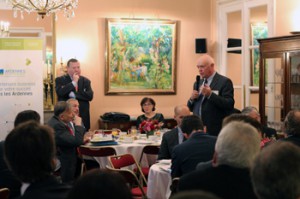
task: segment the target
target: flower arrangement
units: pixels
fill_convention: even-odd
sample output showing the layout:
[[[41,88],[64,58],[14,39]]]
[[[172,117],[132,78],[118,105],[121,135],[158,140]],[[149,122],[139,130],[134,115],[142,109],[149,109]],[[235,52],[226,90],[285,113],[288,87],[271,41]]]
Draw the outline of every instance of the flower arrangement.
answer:
[[[147,134],[147,136],[152,135],[154,135],[154,131],[155,131],[161,128],[163,124],[162,122],[158,122],[157,120],[144,120],[139,126],[139,130],[142,134],[143,133]]]

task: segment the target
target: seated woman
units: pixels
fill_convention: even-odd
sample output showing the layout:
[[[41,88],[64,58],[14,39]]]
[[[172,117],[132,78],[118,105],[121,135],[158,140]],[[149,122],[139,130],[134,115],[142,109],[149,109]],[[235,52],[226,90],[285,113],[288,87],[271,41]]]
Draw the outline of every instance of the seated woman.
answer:
[[[152,98],[146,97],[142,99],[141,104],[140,102],[142,112],[145,114],[138,116],[136,125],[138,129],[140,125],[144,120],[156,120],[160,123],[163,123],[164,121],[164,119],[163,114],[154,112],[156,111],[155,107],[156,103],[155,102]]]

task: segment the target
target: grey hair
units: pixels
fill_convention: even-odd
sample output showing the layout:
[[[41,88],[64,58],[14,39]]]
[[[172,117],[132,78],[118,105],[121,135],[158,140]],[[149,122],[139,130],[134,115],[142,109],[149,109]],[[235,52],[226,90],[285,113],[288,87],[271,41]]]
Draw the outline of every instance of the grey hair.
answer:
[[[257,154],[259,153],[260,149],[260,138],[258,133],[256,129],[252,126],[243,122],[234,121],[226,125],[221,131],[217,139],[215,149],[217,157],[217,165],[224,165],[222,164],[229,165],[234,167],[243,168],[249,168]]]
[[[62,114],[62,113],[71,109],[71,104],[66,102],[67,101],[61,101],[57,102],[57,103],[54,108],[54,115],[58,117],[60,117],[58,116]]]
[[[256,107],[250,106],[248,106],[244,108],[241,112],[243,114],[247,115],[251,113],[253,111],[258,112],[258,109]]]

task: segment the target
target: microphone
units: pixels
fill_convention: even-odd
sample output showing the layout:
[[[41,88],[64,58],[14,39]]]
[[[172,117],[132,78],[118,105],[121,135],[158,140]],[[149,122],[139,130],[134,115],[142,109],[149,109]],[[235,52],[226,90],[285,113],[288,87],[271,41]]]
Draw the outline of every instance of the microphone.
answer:
[[[200,86],[200,77],[198,74],[196,77],[196,88],[193,89],[196,90],[198,91]]]

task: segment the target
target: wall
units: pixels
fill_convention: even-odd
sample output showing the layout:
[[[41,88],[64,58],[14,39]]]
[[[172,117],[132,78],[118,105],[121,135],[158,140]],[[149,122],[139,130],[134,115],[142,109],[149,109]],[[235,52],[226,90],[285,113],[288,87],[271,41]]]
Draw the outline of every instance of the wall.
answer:
[[[275,35],[279,36],[284,35],[288,35],[292,31],[300,31],[300,22],[299,24],[300,18],[300,1],[298,0],[276,0],[275,19],[275,25],[276,23],[275,30]]]
[[[59,14],[57,24],[57,58],[59,63],[62,57],[64,64],[70,57],[77,57],[81,62],[82,74],[91,80],[94,93],[94,98],[91,104],[91,129],[96,129],[99,116],[108,111],[118,111],[126,113],[136,117],[141,114],[139,102],[144,96],[104,96],[105,62],[105,18],[140,18],[163,19],[170,19],[178,21],[177,65],[177,95],[158,95],[152,96],[157,104],[157,112],[161,112],[167,117],[173,117],[173,107],[179,104],[185,104],[192,91],[192,85],[198,72],[195,65],[197,59],[200,54],[195,54],[195,38],[207,38],[210,44],[214,43],[211,32],[213,24],[211,4],[215,1],[199,0],[175,0],[153,0],[149,1],[145,0],[114,0],[108,1],[100,0],[96,1],[90,0],[79,1],[79,6],[75,13],[75,18],[68,20]],[[211,51],[209,45],[207,50]]]

